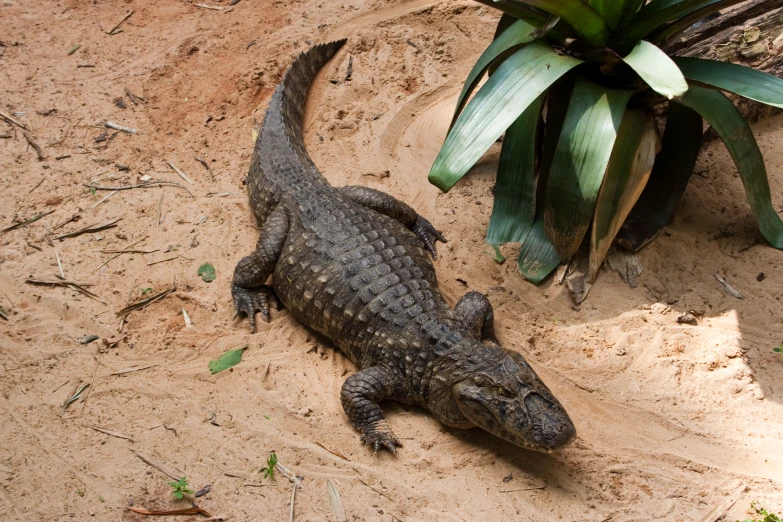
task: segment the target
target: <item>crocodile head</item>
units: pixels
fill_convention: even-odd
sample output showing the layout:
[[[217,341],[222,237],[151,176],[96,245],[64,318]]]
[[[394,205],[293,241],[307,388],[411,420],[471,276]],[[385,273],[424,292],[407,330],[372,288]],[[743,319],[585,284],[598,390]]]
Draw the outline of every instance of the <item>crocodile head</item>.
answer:
[[[508,441],[525,448],[547,453],[566,445],[575,438],[575,428],[566,411],[520,354],[504,350],[505,354],[498,362],[485,369],[478,369],[468,378],[458,382],[452,388],[452,396],[462,414],[474,424]]]

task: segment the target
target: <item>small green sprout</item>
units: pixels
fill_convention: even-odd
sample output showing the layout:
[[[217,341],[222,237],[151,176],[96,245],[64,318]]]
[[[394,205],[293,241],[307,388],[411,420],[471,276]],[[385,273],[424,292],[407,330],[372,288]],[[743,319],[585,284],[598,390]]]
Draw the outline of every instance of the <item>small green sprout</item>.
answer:
[[[267,420],[271,420],[271,419],[270,415],[264,415],[264,416]]]
[[[756,519],[755,517],[752,519],[746,519],[741,522],[783,522],[783,520],[777,515],[769,512],[764,508],[759,505],[756,501],[751,501],[751,509],[755,511],[757,515],[762,515],[763,518]]]
[[[140,289],[142,296],[146,295],[147,293],[152,291],[154,289],[150,288],[142,288],[144,289]]]
[[[89,190],[91,194],[91,195],[95,195],[97,191],[96,190],[94,187],[90,187]]]
[[[80,497],[84,497],[85,493],[85,490],[81,489],[77,489],[77,493]]]
[[[783,343],[782,343],[778,346],[773,348],[773,351],[777,353],[783,353]]]
[[[100,502],[104,503],[105,501],[104,497],[100,495],[99,494],[98,498]]]
[[[276,465],[278,461],[275,451],[272,451],[267,461],[267,466],[258,471],[264,473],[264,478],[269,478],[274,480],[274,470]]]
[[[176,481],[168,482],[166,483],[173,488],[172,495],[178,499],[182,499],[185,494],[189,495],[195,493],[190,489],[188,487],[188,482],[185,476]]]

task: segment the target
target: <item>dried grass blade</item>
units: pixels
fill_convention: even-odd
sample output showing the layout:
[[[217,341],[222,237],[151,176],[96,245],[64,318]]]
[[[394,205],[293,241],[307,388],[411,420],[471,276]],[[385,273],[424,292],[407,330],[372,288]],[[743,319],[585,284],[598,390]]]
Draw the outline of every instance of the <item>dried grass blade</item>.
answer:
[[[112,218],[102,222],[92,224],[88,226],[81,229],[57,236],[51,239],[57,240],[80,235],[84,233],[94,232],[108,228],[113,226],[123,217],[119,216],[121,217]]]
[[[175,166],[172,162],[168,161],[167,160],[167,164],[183,179],[189,183],[193,184],[193,182],[182,170]]]
[[[150,297],[141,301],[125,307],[116,313],[116,317],[123,317],[127,315],[131,312],[136,310],[145,308],[156,301],[161,299],[170,293],[176,290],[176,287],[174,286],[160,293]]]
[[[25,226],[34,222],[52,213],[56,210],[54,208],[53,210],[47,211],[39,214],[22,222],[18,223],[5,228],[0,231],[1,233],[5,233]]]
[[[105,434],[119,438],[128,440],[133,441],[133,438],[124,434],[105,429],[94,425],[84,424],[83,426]]]
[[[186,475],[175,468],[169,468],[169,467],[159,463],[142,453],[134,450],[131,450],[137,457],[147,464],[157,469],[174,480],[179,480]]]

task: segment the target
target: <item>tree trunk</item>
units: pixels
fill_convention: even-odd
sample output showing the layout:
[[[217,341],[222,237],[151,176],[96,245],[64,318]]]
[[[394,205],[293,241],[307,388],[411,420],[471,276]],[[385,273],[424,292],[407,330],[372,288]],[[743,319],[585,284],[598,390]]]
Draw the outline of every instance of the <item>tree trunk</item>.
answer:
[[[783,76],[783,0],[753,0],[712,18],[693,27],[684,33],[680,37],[664,46],[667,53],[675,55],[697,57],[730,62],[748,66],[774,75],[779,77]],[[780,110],[736,96],[729,95],[746,118],[752,122],[780,112]]]

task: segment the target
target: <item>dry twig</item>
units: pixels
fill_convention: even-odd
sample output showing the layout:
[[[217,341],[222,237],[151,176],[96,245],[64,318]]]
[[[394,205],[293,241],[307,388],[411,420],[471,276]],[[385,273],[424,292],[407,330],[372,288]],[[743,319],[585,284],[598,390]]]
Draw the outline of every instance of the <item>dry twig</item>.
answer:
[[[44,161],[45,157],[40,146],[38,145],[29,133],[23,131],[23,134],[28,143],[31,145],[36,152],[39,161]]]
[[[30,130],[27,126],[23,124],[6,113],[2,111],[0,111],[0,118],[1,118],[7,121],[7,122],[17,126],[24,130],[28,131]]]
[[[167,466],[159,463],[142,453],[134,450],[131,450],[137,457],[147,464],[157,469],[174,480],[178,480],[185,476],[185,474],[175,468],[170,468]]]
[[[148,298],[128,306],[127,306],[116,313],[116,317],[123,317],[127,316],[130,312],[141,309],[145,308],[151,304],[161,299],[170,293],[176,290],[176,286],[175,286]]]
[[[54,237],[53,240],[60,240],[65,238],[72,237],[80,235],[84,233],[95,232],[108,228],[113,227],[123,217],[119,216],[121,217],[112,218],[102,222],[91,224],[84,228]]]
[[[84,184],[85,187],[92,188],[98,190],[127,190],[139,188],[143,188],[166,185],[174,186],[184,189],[192,197],[194,197],[191,191],[186,187],[178,183],[162,180],[151,180],[135,185],[130,185],[115,187],[109,187],[90,184]]]
[[[38,220],[54,212],[56,210],[51,210],[39,214],[22,222],[14,224],[1,230],[0,229],[0,233],[5,233],[16,229],[21,228]]]
[[[128,440],[133,441],[133,438],[124,434],[105,429],[94,425],[84,424],[83,426],[105,434],[119,438]]]
[[[125,16],[114,26],[108,31],[106,33],[110,35],[113,35],[114,33],[122,23],[126,21],[134,12],[132,9],[131,11],[127,12]]]

